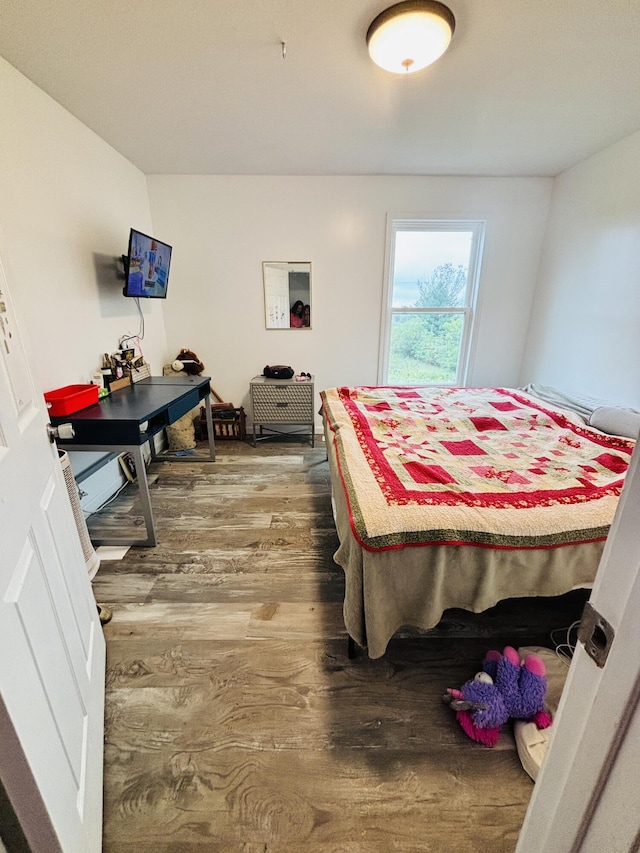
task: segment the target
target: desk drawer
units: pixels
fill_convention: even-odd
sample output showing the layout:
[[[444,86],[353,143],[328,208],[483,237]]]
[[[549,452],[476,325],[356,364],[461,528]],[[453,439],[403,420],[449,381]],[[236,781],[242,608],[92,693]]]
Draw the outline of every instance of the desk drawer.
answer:
[[[198,389],[194,388],[193,390],[170,405],[167,412],[168,418],[166,423],[171,424],[184,415],[199,405],[199,396]]]

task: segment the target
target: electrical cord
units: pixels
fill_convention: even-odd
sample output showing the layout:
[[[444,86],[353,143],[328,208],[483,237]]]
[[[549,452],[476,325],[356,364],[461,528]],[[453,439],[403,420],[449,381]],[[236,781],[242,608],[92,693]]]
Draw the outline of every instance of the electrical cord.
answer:
[[[145,323],[144,316],[140,304],[139,297],[134,297],[134,301],[137,307],[139,315],[139,330],[137,334],[130,334],[121,336],[119,343],[121,349],[126,348],[129,343],[132,342],[138,347],[141,356],[143,355],[142,351],[141,342],[144,338],[145,334]]]
[[[133,348],[137,348],[140,354],[140,358],[144,356],[141,343],[141,338],[137,335],[123,335],[119,340],[119,345],[120,349],[125,349],[129,348],[131,344],[133,344]]]
[[[558,658],[562,661],[565,666],[569,667],[576,647],[577,637],[576,641],[572,641],[571,632],[576,631],[580,624],[580,620],[576,620],[567,628],[563,628],[555,629],[550,632],[550,638],[555,648],[555,652]],[[556,641],[556,635],[562,632],[564,633],[564,640],[560,642]]]
[[[89,512],[83,510],[85,520],[95,513],[99,512],[110,504],[119,496],[129,483],[128,479],[127,481],[122,484],[113,495],[102,504],[98,507]]]
[[[135,303],[137,307],[140,319],[140,323],[138,337],[139,341],[144,339],[145,328],[144,315],[142,311],[138,297],[135,297]]]

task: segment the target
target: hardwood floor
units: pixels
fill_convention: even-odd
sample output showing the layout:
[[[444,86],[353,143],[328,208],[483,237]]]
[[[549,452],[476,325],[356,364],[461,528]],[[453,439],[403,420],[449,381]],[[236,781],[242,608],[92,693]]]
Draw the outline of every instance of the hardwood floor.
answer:
[[[103,562],[94,583],[96,599],[113,609],[113,620],[103,627],[107,643],[104,803],[104,853],[299,853],[361,853],[425,851],[513,851],[533,785],[519,763],[512,735],[506,728],[497,747],[489,750],[467,739],[440,698],[448,686],[459,686],[478,669],[485,651],[496,645],[549,642],[548,631],[579,618],[585,596],[580,592],[554,601],[508,602],[478,616],[452,612],[429,637],[394,637],[384,658],[372,662],[364,654],[348,661],[342,616],[343,574],[331,558],[338,545],[331,512],[329,474],[322,443],[314,449],[296,440],[250,445],[237,442],[218,442],[216,463],[159,463],[149,469],[158,476],[151,488],[159,545],[153,549],[133,548],[121,562]],[[90,519],[90,530],[136,522],[136,488],[130,486],[114,503]]]

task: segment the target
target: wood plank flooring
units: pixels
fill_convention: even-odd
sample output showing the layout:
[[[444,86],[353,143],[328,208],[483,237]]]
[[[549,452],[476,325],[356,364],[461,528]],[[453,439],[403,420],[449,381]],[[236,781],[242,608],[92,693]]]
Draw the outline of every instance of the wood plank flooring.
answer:
[[[121,562],[103,562],[93,585],[96,599],[113,609],[113,620],[103,628],[107,643],[104,803],[104,853],[396,853],[419,851],[513,851],[533,785],[520,766],[511,732],[505,730],[497,747],[489,750],[467,739],[440,698],[448,686],[458,686],[475,673],[488,647],[529,643],[549,644],[548,631],[579,618],[585,598],[583,592],[552,600],[507,602],[479,616],[452,611],[428,637],[394,637],[384,658],[372,662],[364,654],[348,661],[342,616],[343,574],[331,558],[338,545],[331,512],[329,476],[324,447],[292,440],[250,445],[237,442],[218,442],[216,463],[155,463],[150,470],[158,476],[151,489],[159,543],[154,549],[133,548]],[[136,487],[130,485],[116,501],[90,519],[90,529],[102,532],[125,523],[138,525]]]

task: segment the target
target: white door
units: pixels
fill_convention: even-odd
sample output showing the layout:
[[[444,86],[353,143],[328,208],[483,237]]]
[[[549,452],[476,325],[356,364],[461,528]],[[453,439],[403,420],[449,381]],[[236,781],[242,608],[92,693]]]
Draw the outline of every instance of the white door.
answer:
[[[33,852],[90,853],[101,849],[104,687],[105,644],[57,452],[46,435],[47,415],[42,395],[34,387],[12,310],[5,274],[0,264],[0,650],[0,779]]]
[[[626,853],[640,849],[640,594],[640,442],[634,452],[617,512],[607,541],[590,600],[594,609],[616,631],[604,666],[599,668],[585,650],[592,641],[578,642],[554,725],[551,747],[536,783],[517,848],[517,853],[603,853]],[[597,650],[607,648],[606,632],[600,625],[592,639]]]

